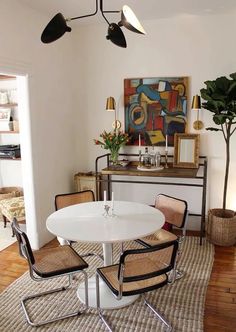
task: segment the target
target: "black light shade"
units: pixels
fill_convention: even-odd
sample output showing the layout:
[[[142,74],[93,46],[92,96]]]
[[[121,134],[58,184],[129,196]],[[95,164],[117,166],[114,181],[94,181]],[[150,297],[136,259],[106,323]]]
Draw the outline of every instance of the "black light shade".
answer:
[[[121,29],[117,24],[113,23],[110,23],[108,29],[108,35],[105,37],[116,45],[121,47],[126,48],[127,46],[125,37]]]
[[[146,34],[145,30],[144,29],[134,13],[131,9],[131,8],[126,5],[124,5],[122,9],[121,16],[121,20],[118,24],[120,25],[118,26],[123,26],[132,31],[138,33],[142,34]]]
[[[62,14],[61,13],[57,13],[47,25],[43,32],[41,36],[41,41],[44,43],[49,43],[53,42],[63,36],[65,32],[70,32],[71,30],[71,28],[67,26],[66,21],[66,20]]]

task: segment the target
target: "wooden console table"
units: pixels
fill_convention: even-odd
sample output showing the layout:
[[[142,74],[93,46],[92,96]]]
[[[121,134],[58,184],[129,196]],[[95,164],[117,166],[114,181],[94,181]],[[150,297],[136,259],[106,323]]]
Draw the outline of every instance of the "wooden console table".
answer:
[[[169,168],[165,168],[159,171],[143,171],[137,170],[137,161],[133,160],[127,167],[117,166],[111,166],[109,163],[109,158],[110,154],[105,154],[96,158],[95,165],[96,186],[99,186],[100,182],[104,182],[108,184],[108,200],[111,196],[111,183],[129,183],[142,184],[165,185],[177,186],[198,187],[202,188],[201,193],[201,213],[197,214],[189,213],[189,215],[201,217],[200,240],[200,244],[202,244],[202,240],[204,236],[205,232],[206,199],[207,175],[207,156],[199,156],[200,161],[198,169],[182,168],[172,168],[173,163],[168,163]],[[162,182],[158,181],[158,179],[152,180],[144,180],[140,178],[140,180],[133,180],[132,176],[155,178],[179,178],[186,179],[185,183],[179,182],[171,182],[171,180]],[[127,159],[134,158],[138,159],[138,154],[119,154]],[[99,162],[105,158],[106,160],[106,167],[100,170],[99,167]],[[129,178],[123,180],[111,178],[115,175],[121,176],[125,176]],[[168,156],[168,160],[173,159],[173,156]],[[200,168],[202,168],[202,174],[199,176]],[[99,177],[99,173],[103,177]],[[199,180],[197,184],[195,180]]]

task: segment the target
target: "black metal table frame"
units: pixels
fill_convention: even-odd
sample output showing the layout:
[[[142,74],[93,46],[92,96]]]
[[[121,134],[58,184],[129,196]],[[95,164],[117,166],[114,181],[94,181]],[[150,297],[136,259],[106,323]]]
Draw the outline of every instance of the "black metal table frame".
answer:
[[[201,214],[189,213],[190,216],[196,216],[201,217],[200,240],[200,245],[202,245],[202,240],[205,234],[206,202],[207,177],[207,156],[199,156],[200,163],[198,168],[203,167],[203,175],[194,177],[193,179],[201,180],[202,182],[201,184],[197,183],[166,182],[152,181],[133,180],[129,179],[125,180],[120,180],[112,179],[112,175],[106,174],[107,179],[101,178],[99,177],[99,173],[98,164],[101,159],[106,157],[107,163],[107,168],[109,165],[109,158],[111,154],[107,153],[96,158],[95,163],[96,188],[98,191],[98,183],[108,183],[108,199],[111,199],[111,182],[118,183],[124,183],[147,184],[168,185],[179,186],[194,187],[198,187],[202,188],[202,195]],[[132,157],[137,157],[138,159],[139,154],[132,154],[124,153],[119,156]],[[128,176],[133,177],[130,174],[122,175],[121,174],[117,176]],[[188,180],[192,178],[185,177],[180,177]],[[168,155],[168,158],[173,158],[173,155]],[[167,177],[166,175],[162,177]],[[165,156],[160,156],[163,157]],[[137,176],[139,175],[134,175]]]

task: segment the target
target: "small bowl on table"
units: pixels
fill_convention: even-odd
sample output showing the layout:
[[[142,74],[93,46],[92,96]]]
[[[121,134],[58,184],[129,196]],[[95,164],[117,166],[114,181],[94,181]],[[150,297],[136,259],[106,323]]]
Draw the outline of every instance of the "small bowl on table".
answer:
[[[127,167],[129,163],[129,160],[123,159],[124,160],[119,160],[119,164],[123,167]]]

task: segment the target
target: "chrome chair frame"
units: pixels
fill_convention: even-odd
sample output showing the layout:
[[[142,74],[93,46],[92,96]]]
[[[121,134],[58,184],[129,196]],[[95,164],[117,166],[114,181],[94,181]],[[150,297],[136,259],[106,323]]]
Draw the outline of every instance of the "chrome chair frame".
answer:
[[[27,321],[30,325],[36,327],[44,325],[67,318],[81,315],[88,307],[88,280],[87,273],[83,270],[77,270],[73,272],[61,273],[53,276],[47,277],[41,277],[36,274],[33,267],[31,254],[32,256],[33,252],[29,253],[29,248],[32,252],[30,245],[27,235],[20,229],[15,217],[12,223],[12,229],[16,236],[18,241],[20,255],[27,260],[29,268],[29,272],[30,276],[34,281],[39,282],[65,276],[68,276],[68,284],[59,288],[55,288],[47,291],[33,294],[23,297],[20,301]],[[31,320],[30,315],[26,307],[26,302],[31,299],[38,298],[45,295],[52,294],[58,292],[67,290],[71,286],[72,280],[73,275],[80,272],[84,275],[85,293],[85,309],[81,311],[77,310],[77,311],[62,315],[52,319],[49,319],[37,322]],[[22,239],[23,237],[23,241],[19,240],[19,234],[16,233],[19,232]]]
[[[169,278],[167,273],[173,270],[175,266],[175,261],[179,244],[177,240],[166,242],[155,246],[139,249],[135,249],[125,250],[120,257],[118,276],[119,286],[118,295],[113,292],[111,287],[109,287],[116,299],[119,300],[124,296],[127,296],[137,294],[141,294],[144,300],[144,304],[148,306],[156,316],[158,318],[164,323],[167,328],[167,331],[171,332],[172,328],[171,324],[158,312],[144,296],[143,293],[162,287],[169,283]],[[173,246],[173,250],[170,264],[164,268],[160,269],[158,273],[153,274],[154,276],[165,274],[167,279],[155,287],[147,287],[147,290],[141,290],[139,293],[136,289],[133,293],[125,295],[123,293],[123,282],[130,282],[140,280],[138,276],[124,277],[125,261],[125,257],[128,255],[149,253]],[[96,284],[97,306],[98,314],[100,318],[110,332],[113,331],[110,325],[104,315],[101,308],[100,303],[100,295],[99,280],[101,277],[101,271],[99,274],[99,267],[96,273]],[[151,273],[148,273],[144,279],[147,279],[152,277]],[[105,283],[106,281],[103,279]]]

